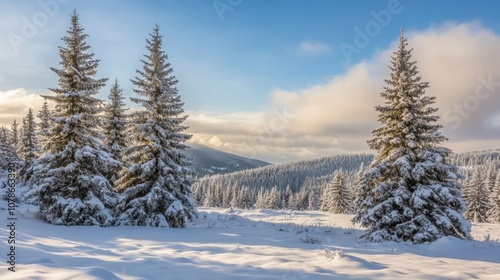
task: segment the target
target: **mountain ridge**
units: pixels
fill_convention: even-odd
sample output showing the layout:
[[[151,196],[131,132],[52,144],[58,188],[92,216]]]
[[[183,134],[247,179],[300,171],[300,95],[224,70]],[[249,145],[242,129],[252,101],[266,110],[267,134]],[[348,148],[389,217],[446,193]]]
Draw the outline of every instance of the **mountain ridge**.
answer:
[[[270,163],[261,160],[248,158],[216,149],[198,144],[189,143],[190,148],[185,151],[193,158],[193,162],[196,173],[201,177],[207,175],[224,174],[270,165]]]

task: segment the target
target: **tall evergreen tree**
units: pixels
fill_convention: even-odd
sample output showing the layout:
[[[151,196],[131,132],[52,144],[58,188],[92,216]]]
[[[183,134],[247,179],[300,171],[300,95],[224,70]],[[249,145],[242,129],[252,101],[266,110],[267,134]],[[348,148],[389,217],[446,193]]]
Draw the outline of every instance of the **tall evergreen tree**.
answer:
[[[47,100],[45,100],[41,109],[37,115],[39,119],[38,128],[37,135],[38,133],[38,140],[42,151],[45,151],[45,147],[49,139],[49,133],[52,126],[53,125],[52,120],[53,117],[51,112],[49,109],[48,105]]]
[[[254,206],[255,209],[266,209],[267,207],[267,202],[266,204],[267,199],[266,198],[266,194],[264,190],[264,188],[260,188],[258,192],[256,200]]]
[[[352,198],[350,190],[346,186],[343,172],[340,170],[335,171],[332,181],[326,186],[326,187],[322,197],[322,201],[321,210],[326,211],[337,214],[350,214],[352,211]]]
[[[29,107],[28,113],[25,118],[23,118],[22,130],[23,134],[20,136],[19,147],[17,151],[20,158],[27,163],[31,163],[33,160],[39,156],[39,149],[37,135],[36,136],[37,124],[33,114],[33,110]]]
[[[125,103],[123,102],[124,98],[122,94],[122,90],[119,85],[117,79],[112,87],[108,96],[110,103],[105,108],[105,113],[104,128],[105,138],[104,143],[111,153],[120,163],[116,170],[113,170],[109,178],[114,181],[118,178],[119,172],[123,166],[122,161],[122,153],[126,146],[125,132],[126,124]]]
[[[105,175],[118,164],[110,154],[106,152],[101,140],[104,136],[97,130],[101,126],[99,114],[102,110],[102,101],[95,97],[99,89],[103,87],[107,79],[95,79],[99,60],[94,59],[94,54],[89,52],[90,47],[85,41],[88,36],[80,25],[78,16],[75,11],[71,17],[71,24],[66,36],[62,38],[65,46],[59,48],[60,61],[61,69],[50,68],[59,78],[59,88],[51,89],[55,96],[43,96],[48,100],[52,101],[56,104],[54,113],[53,126],[49,131],[48,140],[45,144],[45,155],[38,159],[37,164],[33,169],[33,183],[41,212],[49,223],[60,225],[93,225],[108,226],[113,224],[113,209],[117,202],[117,197]]]
[[[495,185],[496,179],[496,175],[497,175],[495,163],[491,162],[490,161],[487,165],[484,182],[486,190],[490,193],[493,192]]]
[[[303,188],[301,191],[295,194],[295,200],[294,205],[295,203],[295,209],[299,211],[303,211],[307,209],[308,207],[309,201],[308,197],[309,195]]]
[[[159,32],[159,26],[156,25],[150,39],[146,40],[148,53],[142,61],[144,70],[137,70],[138,76],[131,82],[136,86],[135,93],[145,98],[131,98],[133,102],[143,106],[145,110],[131,114],[131,124],[126,133],[131,136],[130,145],[125,152],[125,160],[129,165],[117,182],[117,190],[125,195],[118,208],[120,214],[117,223],[125,225],[145,225],[156,226],[185,227],[186,221],[194,218],[197,214],[192,192],[193,174],[193,167],[191,158],[183,151],[189,147],[184,143],[192,136],[183,132],[188,128],[182,124],[187,118],[184,114],[182,101],[176,87],[177,81],[172,74],[173,70],[162,47],[162,37]]]
[[[251,209],[254,203],[252,196],[250,192],[249,187],[245,186],[246,187],[243,187],[239,195],[241,206],[240,208],[245,209]]]
[[[489,206],[489,199],[486,188],[485,181],[481,178],[479,169],[475,168],[473,172],[472,177],[466,184],[463,190],[462,196],[465,202],[467,209],[464,214],[465,218],[473,222],[486,222],[486,216]]]
[[[14,162],[17,163],[18,159],[14,149],[13,148],[10,144],[9,138],[10,131],[5,127],[1,127],[0,130],[0,170],[5,169],[3,170],[7,169],[9,164]]]
[[[435,123],[440,119],[434,113],[438,110],[430,106],[435,103],[435,97],[426,96],[425,91],[428,86],[428,82],[422,82],[417,70],[416,62],[411,61],[411,52],[406,39],[401,31],[398,49],[392,58],[390,78],[385,81],[387,85],[381,95],[385,100],[384,105],[375,107],[379,114],[378,119],[382,126],[372,131],[373,137],[368,143],[370,148],[376,150],[377,154],[365,176],[365,186],[358,186],[368,190],[358,209],[352,222],[359,222],[368,229],[363,236],[372,241],[390,240],[395,241],[410,241],[414,243],[433,241],[443,236],[452,236],[463,238],[470,238],[470,224],[463,217],[462,213],[465,209],[461,196],[461,186],[457,181],[458,175],[456,167],[448,162],[451,151],[438,145],[447,139],[439,132],[441,126]]]
[[[488,222],[500,224],[500,172],[498,172],[496,176],[496,179],[494,187],[491,193],[490,194],[490,209],[489,209],[487,214],[488,218]]]
[[[34,118],[33,111],[30,107],[27,116],[23,119],[22,132],[23,132],[20,138],[20,144],[17,152],[19,156],[23,161],[23,163],[20,172],[20,177],[25,181],[29,180],[32,175],[26,171],[30,170],[37,157],[39,156],[40,150],[36,133],[37,124]]]
[[[279,193],[276,186],[275,186],[268,192],[266,200],[266,204],[268,209],[279,209],[279,204],[280,200],[279,197]]]
[[[356,174],[354,184],[354,200],[353,205],[354,211],[357,211],[357,209],[361,209],[361,205],[366,197],[367,197],[370,191],[370,187],[368,186],[366,181],[367,177],[365,175],[366,171],[367,171],[363,162],[362,162],[358,171]]]
[[[293,193],[289,185],[287,185],[283,196],[283,202],[282,207],[286,209],[291,210],[293,207]]]
[[[16,120],[14,120],[12,125],[9,137],[9,142],[11,146],[15,149],[17,149],[19,145],[19,126]]]

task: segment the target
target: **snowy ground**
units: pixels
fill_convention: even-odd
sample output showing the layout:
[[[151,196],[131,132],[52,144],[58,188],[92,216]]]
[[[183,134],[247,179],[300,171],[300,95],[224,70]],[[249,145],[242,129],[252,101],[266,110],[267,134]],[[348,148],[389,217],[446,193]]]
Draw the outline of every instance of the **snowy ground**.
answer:
[[[500,225],[482,224],[472,226],[475,241],[464,241],[451,238],[443,238],[431,244],[416,245],[392,242],[377,244],[366,243],[357,238],[362,232],[350,224],[351,215],[336,215],[319,212],[302,212],[233,210],[208,208],[199,208],[201,218],[185,229],[154,228],[148,227],[66,227],[49,225],[33,217],[33,208],[22,206],[17,211],[17,255],[16,272],[9,272],[6,263],[8,229],[4,226],[0,227],[1,251],[0,279],[219,279],[378,279],[500,279]],[[0,203],[2,224],[7,223],[5,200]],[[304,243],[310,239],[313,244]],[[484,240],[489,234],[490,240]]]

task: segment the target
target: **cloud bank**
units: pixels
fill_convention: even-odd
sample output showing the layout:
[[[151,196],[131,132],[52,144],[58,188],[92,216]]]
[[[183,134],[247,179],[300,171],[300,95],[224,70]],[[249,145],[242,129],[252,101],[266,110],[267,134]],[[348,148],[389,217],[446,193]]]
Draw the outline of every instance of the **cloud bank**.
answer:
[[[35,115],[42,106],[44,101],[42,97],[37,94],[32,93],[28,93],[25,89],[19,88],[21,89],[17,89],[6,91],[0,91],[0,126],[4,126],[9,127],[13,122],[15,118],[18,124],[22,123],[22,118],[26,116],[30,107],[34,110]]]

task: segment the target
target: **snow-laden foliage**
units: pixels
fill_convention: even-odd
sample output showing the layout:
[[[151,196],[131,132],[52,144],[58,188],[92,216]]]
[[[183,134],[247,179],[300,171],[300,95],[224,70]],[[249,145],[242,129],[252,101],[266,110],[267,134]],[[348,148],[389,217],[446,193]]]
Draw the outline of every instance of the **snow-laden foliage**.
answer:
[[[14,120],[9,134],[9,142],[11,146],[15,149],[17,149],[19,145],[19,141],[20,135],[19,130],[19,125],[17,122],[17,120]]]
[[[172,74],[173,70],[167,60],[167,55],[162,49],[162,37],[159,32],[159,27],[155,26],[151,39],[147,39],[147,47],[148,53],[142,61],[144,70],[137,70],[139,76],[132,81],[136,88],[135,93],[145,98],[130,98],[133,102],[142,106],[145,110],[131,114],[131,123],[127,131],[130,145],[124,152],[124,159],[128,165],[127,169],[122,172],[121,177],[117,182],[117,191],[123,192],[123,199],[118,206],[119,216],[116,224],[123,225],[141,225],[179,227],[184,227],[187,220],[197,216],[191,186],[193,182],[193,169],[191,160],[184,151],[188,146],[183,143],[192,136],[184,133],[187,127],[182,125],[187,117],[183,115],[183,105],[176,87],[177,81]]]
[[[39,118],[37,134],[39,143],[42,150],[43,151],[45,151],[45,147],[48,142],[50,138],[49,137],[50,129],[53,125],[53,117],[51,112],[49,109],[47,100],[45,100],[43,104],[41,109],[37,115],[38,120]]]
[[[9,138],[10,131],[5,127],[1,127],[0,130],[0,171],[5,170],[8,168],[9,163],[18,163],[19,159],[17,155],[15,150],[11,144]]]
[[[493,190],[492,191],[489,195],[490,199],[490,207],[487,214],[488,218],[488,222],[493,223],[499,223],[500,225],[500,173],[499,171],[496,175],[496,179]]]
[[[364,164],[362,163],[357,173],[356,174],[354,184],[354,199],[353,206],[354,210],[361,208],[361,205],[364,199],[367,197],[370,190],[369,186],[366,181],[367,177],[365,176],[366,172],[366,168]]]
[[[22,129],[22,134],[21,134],[19,147],[17,153],[23,161],[19,174],[20,178],[24,181],[28,181],[31,175],[26,171],[31,168],[35,160],[40,154],[40,148],[39,146],[36,132],[37,124],[34,118],[33,111],[30,107],[27,116],[23,118]]]
[[[487,191],[486,184],[487,180],[485,180],[481,177],[478,169],[476,168],[473,173],[472,178],[466,182],[462,192],[462,196],[466,205],[466,210],[464,214],[465,218],[473,222],[486,222],[488,216],[486,216],[489,206],[489,199]]]
[[[119,85],[117,79],[111,88],[110,93],[108,96],[110,103],[105,107],[104,124],[104,130],[105,138],[104,143],[113,156],[121,163],[116,169],[112,171],[109,177],[113,181],[117,179],[119,172],[123,166],[122,159],[122,155],[123,151],[126,147],[126,139],[125,135],[126,123],[125,104],[123,100],[122,90]]]
[[[117,197],[105,175],[119,163],[105,150],[101,141],[102,135],[98,129],[102,126],[98,115],[101,111],[102,101],[95,97],[99,89],[105,85],[106,79],[95,79],[99,60],[94,60],[94,54],[89,52],[90,47],[85,41],[88,36],[80,25],[78,16],[75,11],[71,17],[71,24],[66,36],[62,38],[65,45],[59,48],[60,61],[61,69],[51,68],[57,75],[59,79],[59,88],[51,89],[54,95],[43,97],[55,103],[55,108],[51,122],[52,126],[48,132],[44,148],[44,155],[40,157],[30,171],[33,175],[30,181],[34,188],[33,193],[37,198],[41,213],[49,223],[60,225],[93,225],[108,226],[113,224],[113,210],[117,202]]]
[[[334,173],[333,179],[326,187],[322,197],[322,201],[321,210],[337,214],[348,214],[352,213],[352,205],[353,203],[352,194],[350,190],[345,183],[344,179],[344,175],[341,169]]]
[[[277,188],[275,187],[273,187],[267,197],[266,202],[267,209],[279,209],[280,205],[280,199]]]
[[[442,127],[436,123],[440,117],[435,115],[437,109],[430,106],[435,103],[435,97],[426,96],[425,91],[429,83],[422,82],[417,70],[416,62],[411,61],[411,52],[408,48],[407,40],[401,32],[398,49],[392,58],[390,78],[385,81],[387,85],[381,95],[385,100],[384,105],[376,106],[382,126],[372,131],[373,137],[368,143],[371,149],[376,150],[377,154],[364,177],[364,183],[359,186],[366,193],[352,221],[359,222],[368,229],[364,236],[371,241],[408,241],[419,243],[436,240],[443,236],[454,236],[460,238],[470,238],[470,224],[463,217],[462,213],[465,209],[461,196],[461,186],[457,180],[459,176],[457,168],[449,162],[450,150],[438,145],[447,139],[438,131]]]

